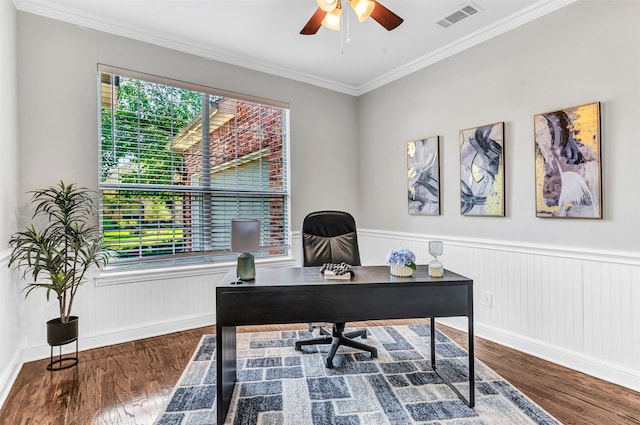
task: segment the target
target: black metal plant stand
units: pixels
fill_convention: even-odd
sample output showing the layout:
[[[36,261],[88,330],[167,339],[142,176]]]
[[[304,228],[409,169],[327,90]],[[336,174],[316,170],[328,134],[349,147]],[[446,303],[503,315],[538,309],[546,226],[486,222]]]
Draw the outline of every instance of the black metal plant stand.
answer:
[[[50,362],[48,366],[47,365],[47,370],[54,371],[70,368],[78,364],[78,340],[76,337],[74,340],[57,345],[59,352],[56,359],[54,361],[54,345],[50,345]],[[65,345],[75,341],[75,356],[62,356],[62,345]]]
[[[69,368],[78,364],[78,316],[70,316],[67,321],[63,323],[60,318],[51,319],[47,323],[47,341],[50,346],[50,362],[46,370],[56,371]],[[62,351],[62,346],[75,342],[75,357],[71,354],[63,358]],[[54,347],[58,347],[59,352],[55,359],[54,355]]]

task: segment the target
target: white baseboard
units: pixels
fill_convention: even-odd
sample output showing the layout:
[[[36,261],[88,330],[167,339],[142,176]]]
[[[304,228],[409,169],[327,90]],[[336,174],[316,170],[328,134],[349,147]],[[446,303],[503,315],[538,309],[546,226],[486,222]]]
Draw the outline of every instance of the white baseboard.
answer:
[[[633,370],[622,368],[617,365],[605,362],[577,353],[569,351],[535,340],[523,337],[513,333],[479,323],[474,323],[474,333],[476,337],[480,337],[554,363],[625,387],[640,392],[640,375]],[[462,318],[436,319],[440,323],[462,331],[467,331],[467,318]]]
[[[13,356],[0,375],[0,407],[2,407],[19,373],[22,366],[22,362],[20,360],[20,356],[18,351]]]
[[[211,325],[215,323],[215,314],[207,314],[205,315],[179,318],[166,321],[150,323],[112,330],[106,333],[89,335],[80,335],[79,340],[79,350],[85,350],[137,340]],[[32,347],[22,350],[22,362],[38,360],[50,357],[50,348],[47,344],[42,346]],[[63,349],[63,354],[69,352],[75,348],[74,344],[69,344]]]

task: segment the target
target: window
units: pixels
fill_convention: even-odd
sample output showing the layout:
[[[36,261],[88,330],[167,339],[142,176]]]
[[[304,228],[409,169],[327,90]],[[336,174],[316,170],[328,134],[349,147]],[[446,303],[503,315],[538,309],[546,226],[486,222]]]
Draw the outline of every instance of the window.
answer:
[[[283,256],[288,250],[288,209],[289,203],[287,166],[288,106],[281,103],[252,98],[106,66],[98,65],[98,81],[100,96],[100,222],[105,243],[115,254],[115,265],[150,265],[229,260],[236,257],[230,250],[231,218],[255,218],[261,221],[261,251],[255,256]]]

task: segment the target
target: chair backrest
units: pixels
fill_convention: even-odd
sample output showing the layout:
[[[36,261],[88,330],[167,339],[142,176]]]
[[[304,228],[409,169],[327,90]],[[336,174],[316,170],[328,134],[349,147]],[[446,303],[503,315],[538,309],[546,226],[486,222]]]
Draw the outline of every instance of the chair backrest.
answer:
[[[309,214],[303,219],[302,230],[303,266],[307,267],[314,266],[320,266],[325,263],[337,263],[344,262],[354,266],[361,266],[357,239],[356,224],[354,219],[349,213],[338,211],[317,211]]]

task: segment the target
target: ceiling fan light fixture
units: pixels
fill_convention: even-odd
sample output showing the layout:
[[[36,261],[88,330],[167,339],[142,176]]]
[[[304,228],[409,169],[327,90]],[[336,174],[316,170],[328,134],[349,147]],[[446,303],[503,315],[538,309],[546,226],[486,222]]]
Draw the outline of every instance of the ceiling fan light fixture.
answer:
[[[350,0],[351,6],[360,22],[365,21],[369,17],[373,11],[375,7],[376,3],[370,0]]]
[[[333,11],[337,8],[339,1],[340,0],[317,0],[317,3],[320,8],[321,9],[326,12],[329,13]]]
[[[335,31],[340,31],[340,25],[342,10],[342,0],[316,0],[319,6],[300,32],[301,35],[315,35],[322,26]],[[350,5],[360,22],[365,21],[369,16],[388,31],[392,30],[399,26],[404,20],[387,8],[377,0],[348,0]],[[347,34],[346,39],[348,43],[349,20],[345,18],[345,24],[347,28]]]
[[[340,31],[341,9],[339,6],[332,11],[326,14],[325,18],[322,21],[322,26],[335,31]]]

